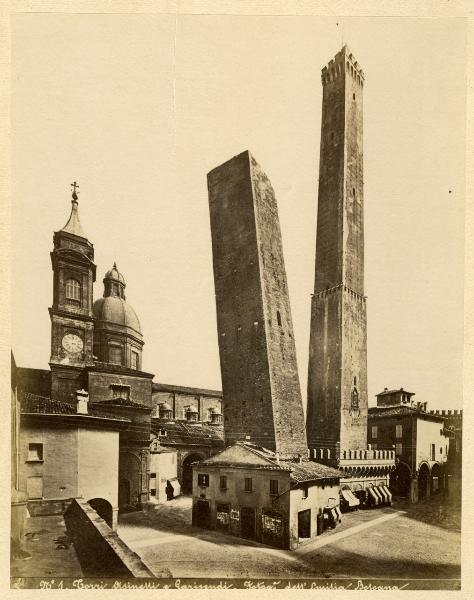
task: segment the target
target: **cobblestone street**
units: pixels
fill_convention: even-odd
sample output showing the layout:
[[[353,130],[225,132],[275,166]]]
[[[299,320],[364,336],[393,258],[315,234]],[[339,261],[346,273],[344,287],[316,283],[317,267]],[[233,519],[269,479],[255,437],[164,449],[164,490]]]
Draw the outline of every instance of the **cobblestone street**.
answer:
[[[427,586],[435,590],[439,586],[457,588],[460,575],[460,508],[455,499],[437,496],[415,505],[399,502],[393,506],[376,510],[359,511],[345,515],[341,525],[292,552],[273,548],[217,532],[196,528],[191,525],[191,497],[181,497],[163,505],[158,505],[146,513],[130,513],[119,518],[119,534],[130,547],[140,555],[153,572],[168,568],[174,578],[187,577],[309,578],[313,577],[336,578],[393,578],[406,580],[409,590],[410,580],[433,579]]]

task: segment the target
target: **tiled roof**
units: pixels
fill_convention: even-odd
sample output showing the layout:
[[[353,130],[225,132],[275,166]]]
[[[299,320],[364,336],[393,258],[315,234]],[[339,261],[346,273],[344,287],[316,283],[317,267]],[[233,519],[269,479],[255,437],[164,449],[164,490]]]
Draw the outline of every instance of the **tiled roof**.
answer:
[[[223,447],[223,426],[210,425],[202,423],[191,424],[187,422],[177,421],[169,421],[165,419],[152,418],[151,423],[151,432],[158,436],[160,430],[166,430],[167,436],[160,436],[161,445],[200,445],[216,447]]]
[[[410,406],[399,405],[397,406],[380,407],[380,406],[368,408],[368,417],[371,418],[389,417],[402,416],[417,416],[423,419],[432,420],[440,422],[445,420],[445,418],[439,415],[434,415]]]
[[[292,480],[298,483],[322,479],[337,478],[341,476],[340,472],[337,470],[322,464],[308,460],[297,461],[287,460],[279,460],[275,452],[260,446],[247,442],[237,442],[232,446],[229,447],[224,451],[199,463],[202,465],[211,466],[223,466],[246,467],[256,469],[290,471],[290,476]],[[244,448],[248,453],[256,455],[265,460],[265,463],[258,464],[253,463],[249,458],[248,463],[243,456],[235,458],[231,461],[227,459],[226,455],[228,456],[232,449],[240,447]],[[218,460],[221,455],[223,460]]]
[[[71,415],[97,417],[118,421],[129,422],[129,419],[111,416],[111,415],[96,409],[94,405],[88,406],[88,413],[85,415],[78,413],[74,406],[68,403],[55,400],[48,397],[39,396],[28,392],[24,392],[20,394],[21,410],[22,414],[65,415]]]
[[[289,466],[291,470],[291,479],[297,482],[302,482],[323,479],[336,478],[340,478],[341,474],[338,470],[316,462],[308,460],[301,461],[303,462],[280,461],[280,464],[285,464]]]
[[[375,395],[378,397],[378,396],[391,395],[397,393],[403,393],[407,394],[411,396],[415,395],[415,393],[408,392],[408,391],[402,388],[400,389],[390,390],[386,389],[383,391]]]
[[[93,403],[89,406],[94,407],[99,407],[100,411],[100,406],[104,406],[105,408],[118,406],[123,407],[136,408],[151,411],[151,407],[145,405],[134,401],[130,399],[120,398],[114,398],[116,399],[107,400]]]
[[[176,385],[160,383],[153,383],[152,390],[153,388],[153,392],[179,392],[187,394],[208,396],[222,398],[222,391],[199,388],[188,387]]]

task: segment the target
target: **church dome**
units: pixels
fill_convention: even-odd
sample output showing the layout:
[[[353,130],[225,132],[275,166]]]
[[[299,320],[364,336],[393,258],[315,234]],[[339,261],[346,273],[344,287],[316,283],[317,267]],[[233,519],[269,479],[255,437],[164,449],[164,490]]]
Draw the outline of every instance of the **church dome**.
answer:
[[[99,362],[112,364],[140,371],[142,348],[144,343],[139,320],[133,308],[126,301],[124,293],[126,285],[123,275],[119,272],[114,262],[113,268],[108,271],[103,279],[104,285],[103,297],[95,301],[93,305],[93,314],[95,318],[94,331],[94,355]]]
[[[93,309],[93,313],[98,323],[103,326],[109,324],[118,325],[129,328],[141,335],[141,328],[139,320],[133,308],[122,298],[118,296],[106,296],[94,302]]]

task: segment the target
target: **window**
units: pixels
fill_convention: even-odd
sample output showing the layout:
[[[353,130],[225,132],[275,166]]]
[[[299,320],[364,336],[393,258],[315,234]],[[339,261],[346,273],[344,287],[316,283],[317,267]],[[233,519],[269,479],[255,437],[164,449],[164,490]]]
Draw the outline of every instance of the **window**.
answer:
[[[130,386],[126,385],[116,384],[111,384],[110,387],[112,391],[114,399],[130,400]]]
[[[122,348],[119,346],[110,344],[109,347],[109,363],[121,365],[122,363]]]
[[[436,460],[436,457],[435,444],[431,444],[431,460]]]
[[[207,474],[198,474],[198,485],[201,487],[208,487],[209,485],[209,475]]]
[[[220,490],[227,490],[227,476],[220,476]]]
[[[353,93],[353,100],[355,100],[355,93]]]
[[[441,456],[443,452],[442,450],[442,447],[440,447],[440,452]]]
[[[152,488],[151,490],[150,488],[150,495],[152,496],[156,496],[156,488]]]
[[[245,478],[244,481],[244,490],[247,492],[252,492],[252,478]]]
[[[302,486],[302,498],[305,499],[308,497],[308,483],[303,483]]]
[[[156,479],[156,473],[150,473],[150,479]]]
[[[81,301],[81,286],[79,282],[75,279],[68,279],[66,282],[66,303],[68,304],[79,305]]]
[[[167,430],[165,429],[160,429],[159,432],[159,436],[162,437],[166,437],[167,435]]]
[[[278,495],[278,480],[270,480],[270,495]]]
[[[28,447],[28,461],[32,461],[38,462],[43,461],[43,444],[41,443],[30,443]]]
[[[133,351],[131,353],[131,369],[138,370],[139,366],[139,356],[137,352]]]
[[[185,417],[187,421],[198,421],[198,412],[195,407],[188,406],[185,412]]]
[[[398,442],[395,445],[395,451],[396,455],[401,455],[403,451],[402,443]]]
[[[354,387],[351,393],[351,411],[358,411],[359,409],[359,397],[358,392],[356,387]]]
[[[376,426],[372,426],[371,429],[371,435],[373,439],[377,439],[378,429],[378,427]]]
[[[279,313],[278,309],[276,313],[277,317],[277,322],[280,327],[282,324],[280,311]]]
[[[396,438],[402,438],[403,432],[403,428],[401,424],[397,424],[396,427]]]

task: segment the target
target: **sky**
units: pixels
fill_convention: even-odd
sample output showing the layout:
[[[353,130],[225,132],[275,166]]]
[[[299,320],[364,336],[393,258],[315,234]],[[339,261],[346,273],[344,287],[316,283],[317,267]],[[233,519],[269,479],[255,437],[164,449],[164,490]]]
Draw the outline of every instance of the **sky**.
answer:
[[[70,212],[70,183],[75,180],[80,184],[79,211],[83,228],[94,246],[97,269],[94,298],[103,296],[103,276],[115,261],[126,279],[126,297],[139,316],[144,336],[143,369],[154,374],[157,382],[221,389],[217,336],[206,172],[248,148],[271,180],[278,203],[303,399],[305,405],[311,293],[313,288],[322,89],[319,72],[345,42],[364,70],[365,287],[368,313],[368,377],[370,405],[381,389],[405,387],[431,408],[461,408],[462,398],[466,49],[465,21],[458,19],[288,17],[62,14],[19,14],[12,21],[12,346],[18,366],[47,369],[50,352],[50,321],[47,308],[52,304],[52,274],[50,256],[53,232],[65,226]]]

